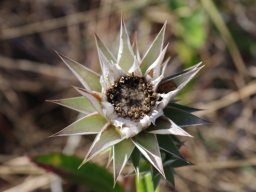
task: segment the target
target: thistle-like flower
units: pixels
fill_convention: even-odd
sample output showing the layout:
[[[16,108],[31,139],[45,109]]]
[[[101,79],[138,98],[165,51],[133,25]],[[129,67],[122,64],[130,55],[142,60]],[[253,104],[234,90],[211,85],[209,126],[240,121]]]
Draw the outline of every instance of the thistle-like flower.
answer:
[[[165,169],[164,164],[169,159],[165,157],[182,159],[178,152],[174,143],[176,143],[171,135],[192,136],[181,127],[205,123],[203,120],[191,114],[195,109],[183,106],[174,102],[174,98],[177,94],[198,72],[203,67],[200,63],[180,73],[166,77],[164,75],[169,59],[164,61],[164,57],[167,50],[168,45],[164,46],[164,37],[166,22],[143,57],[140,56],[137,46],[136,39],[132,46],[124,22],[121,21],[119,47],[117,56],[114,56],[102,42],[96,34],[95,37],[101,70],[101,75],[82,65],[68,58],[57,53],[63,61],[74,74],[84,87],[82,88],[74,88],[83,96],[65,99],[55,100],[53,102],[85,114],[85,116],[70,125],[54,135],[56,136],[85,135],[97,134],[96,136],[82,164],[82,165],[100,153],[109,149],[111,149],[113,164],[114,179],[116,180],[119,176],[129,159],[131,159],[134,153],[141,154],[144,159],[148,160],[153,167],[165,178]],[[133,160],[135,168],[139,165]]]

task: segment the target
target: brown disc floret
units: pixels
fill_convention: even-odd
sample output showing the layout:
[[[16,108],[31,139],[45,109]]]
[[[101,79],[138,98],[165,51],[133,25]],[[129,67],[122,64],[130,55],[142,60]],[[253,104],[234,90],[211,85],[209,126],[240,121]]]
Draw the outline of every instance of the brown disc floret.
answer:
[[[125,118],[129,118],[134,120],[138,120],[143,118],[145,114],[148,114],[156,104],[157,97],[157,93],[154,92],[152,84],[146,81],[145,77],[138,77],[133,75],[131,76],[123,76],[118,79],[106,92],[107,99],[114,107],[114,109],[118,116]]]

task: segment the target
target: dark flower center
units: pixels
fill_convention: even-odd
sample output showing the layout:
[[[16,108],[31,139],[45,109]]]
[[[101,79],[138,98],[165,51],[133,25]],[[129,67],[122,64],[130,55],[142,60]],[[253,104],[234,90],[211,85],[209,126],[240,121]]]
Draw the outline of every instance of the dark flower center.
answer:
[[[108,89],[106,93],[107,99],[114,107],[115,112],[121,117],[133,119],[138,120],[144,117],[144,115],[149,113],[156,103],[157,97],[157,93],[153,91],[153,87],[151,83],[147,82],[144,77],[128,76],[122,76],[115,82],[113,86]]]

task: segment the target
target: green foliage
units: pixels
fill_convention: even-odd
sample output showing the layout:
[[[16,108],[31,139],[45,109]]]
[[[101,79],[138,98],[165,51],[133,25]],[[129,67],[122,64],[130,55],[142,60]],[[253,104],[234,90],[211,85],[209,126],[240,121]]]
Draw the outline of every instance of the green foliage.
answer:
[[[204,23],[205,25],[205,15],[203,11],[199,9],[192,12],[191,15],[183,17],[180,17],[179,22],[182,27],[182,37],[184,40],[184,42],[192,48],[199,48],[203,46],[205,42],[206,38],[206,33]]]
[[[187,66],[191,66],[200,59],[198,53],[197,49],[202,48],[206,42],[207,37],[206,24],[206,15],[204,11],[199,7],[191,7],[187,1],[183,0],[168,0],[168,6],[171,12],[176,19],[175,25],[174,29],[178,39],[176,43],[176,47],[177,53],[181,61]]]
[[[199,60],[197,54],[196,56],[196,51],[191,47],[182,39],[176,42],[176,50],[179,58],[185,66],[190,66],[194,63]]]
[[[164,111],[166,116],[169,117],[171,117],[174,122],[181,127],[183,127],[199,125],[207,124],[208,122],[192,114],[182,110],[172,107],[167,107]]]
[[[43,155],[37,156],[32,158],[32,161],[36,163],[39,166],[47,170],[55,173],[59,175],[65,179],[71,182],[83,185],[85,185],[93,191],[96,192],[120,192],[124,191],[118,183],[113,187],[114,180],[112,174],[108,172],[105,168],[99,166],[93,163],[88,162],[85,165],[78,169],[78,168],[81,163],[83,161],[75,156],[69,156],[61,154],[49,154],[47,155]]]
[[[168,0],[168,5],[170,9],[174,10],[182,7],[185,6],[185,1],[183,0]]]

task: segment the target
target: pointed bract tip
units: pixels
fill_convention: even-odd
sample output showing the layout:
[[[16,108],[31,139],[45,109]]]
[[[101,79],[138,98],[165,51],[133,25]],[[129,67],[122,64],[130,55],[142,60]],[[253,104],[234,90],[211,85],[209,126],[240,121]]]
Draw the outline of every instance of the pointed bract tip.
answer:
[[[56,103],[60,100],[54,99],[56,100],[45,100],[45,102]]]
[[[65,56],[61,54],[61,53],[56,50],[53,50],[56,55],[61,59],[64,57],[65,57]]]
[[[87,163],[88,161],[84,159],[80,165],[79,165],[77,169],[80,169],[83,165]]]
[[[125,22],[124,21],[123,12],[122,14],[121,12],[121,19],[120,17],[121,25]]]
[[[56,50],[52,49],[53,52],[58,55],[60,53]]]
[[[45,102],[53,103],[56,104],[60,104],[61,103],[61,99],[55,99],[51,100],[45,100]]]
[[[97,46],[98,48],[98,41],[100,41],[100,40],[99,36],[95,33],[94,34],[94,38]]]
[[[195,65],[196,67],[194,68],[199,69],[200,68],[201,69],[205,66],[201,60],[200,62]]]
[[[61,132],[58,132],[53,134],[49,136],[47,137],[50,138],[61,136],[61,135],[58,134]]]
[[[75,61],[68,57],[64,55],[57,51],[54,51],[57,55],[63,62],[67,67],[68,65],[68,68],[71,68],[67,61],[65,60],[68,60],[74,62],[75,62]]]
[[[165,31],[163,32],[165,32],[167,25],[167,20],[165,20],[163,25],[160,31],[163,30]]]
[[[163,30],[164,34],[167,26],[167,21],[166,19],[159,33]]]

